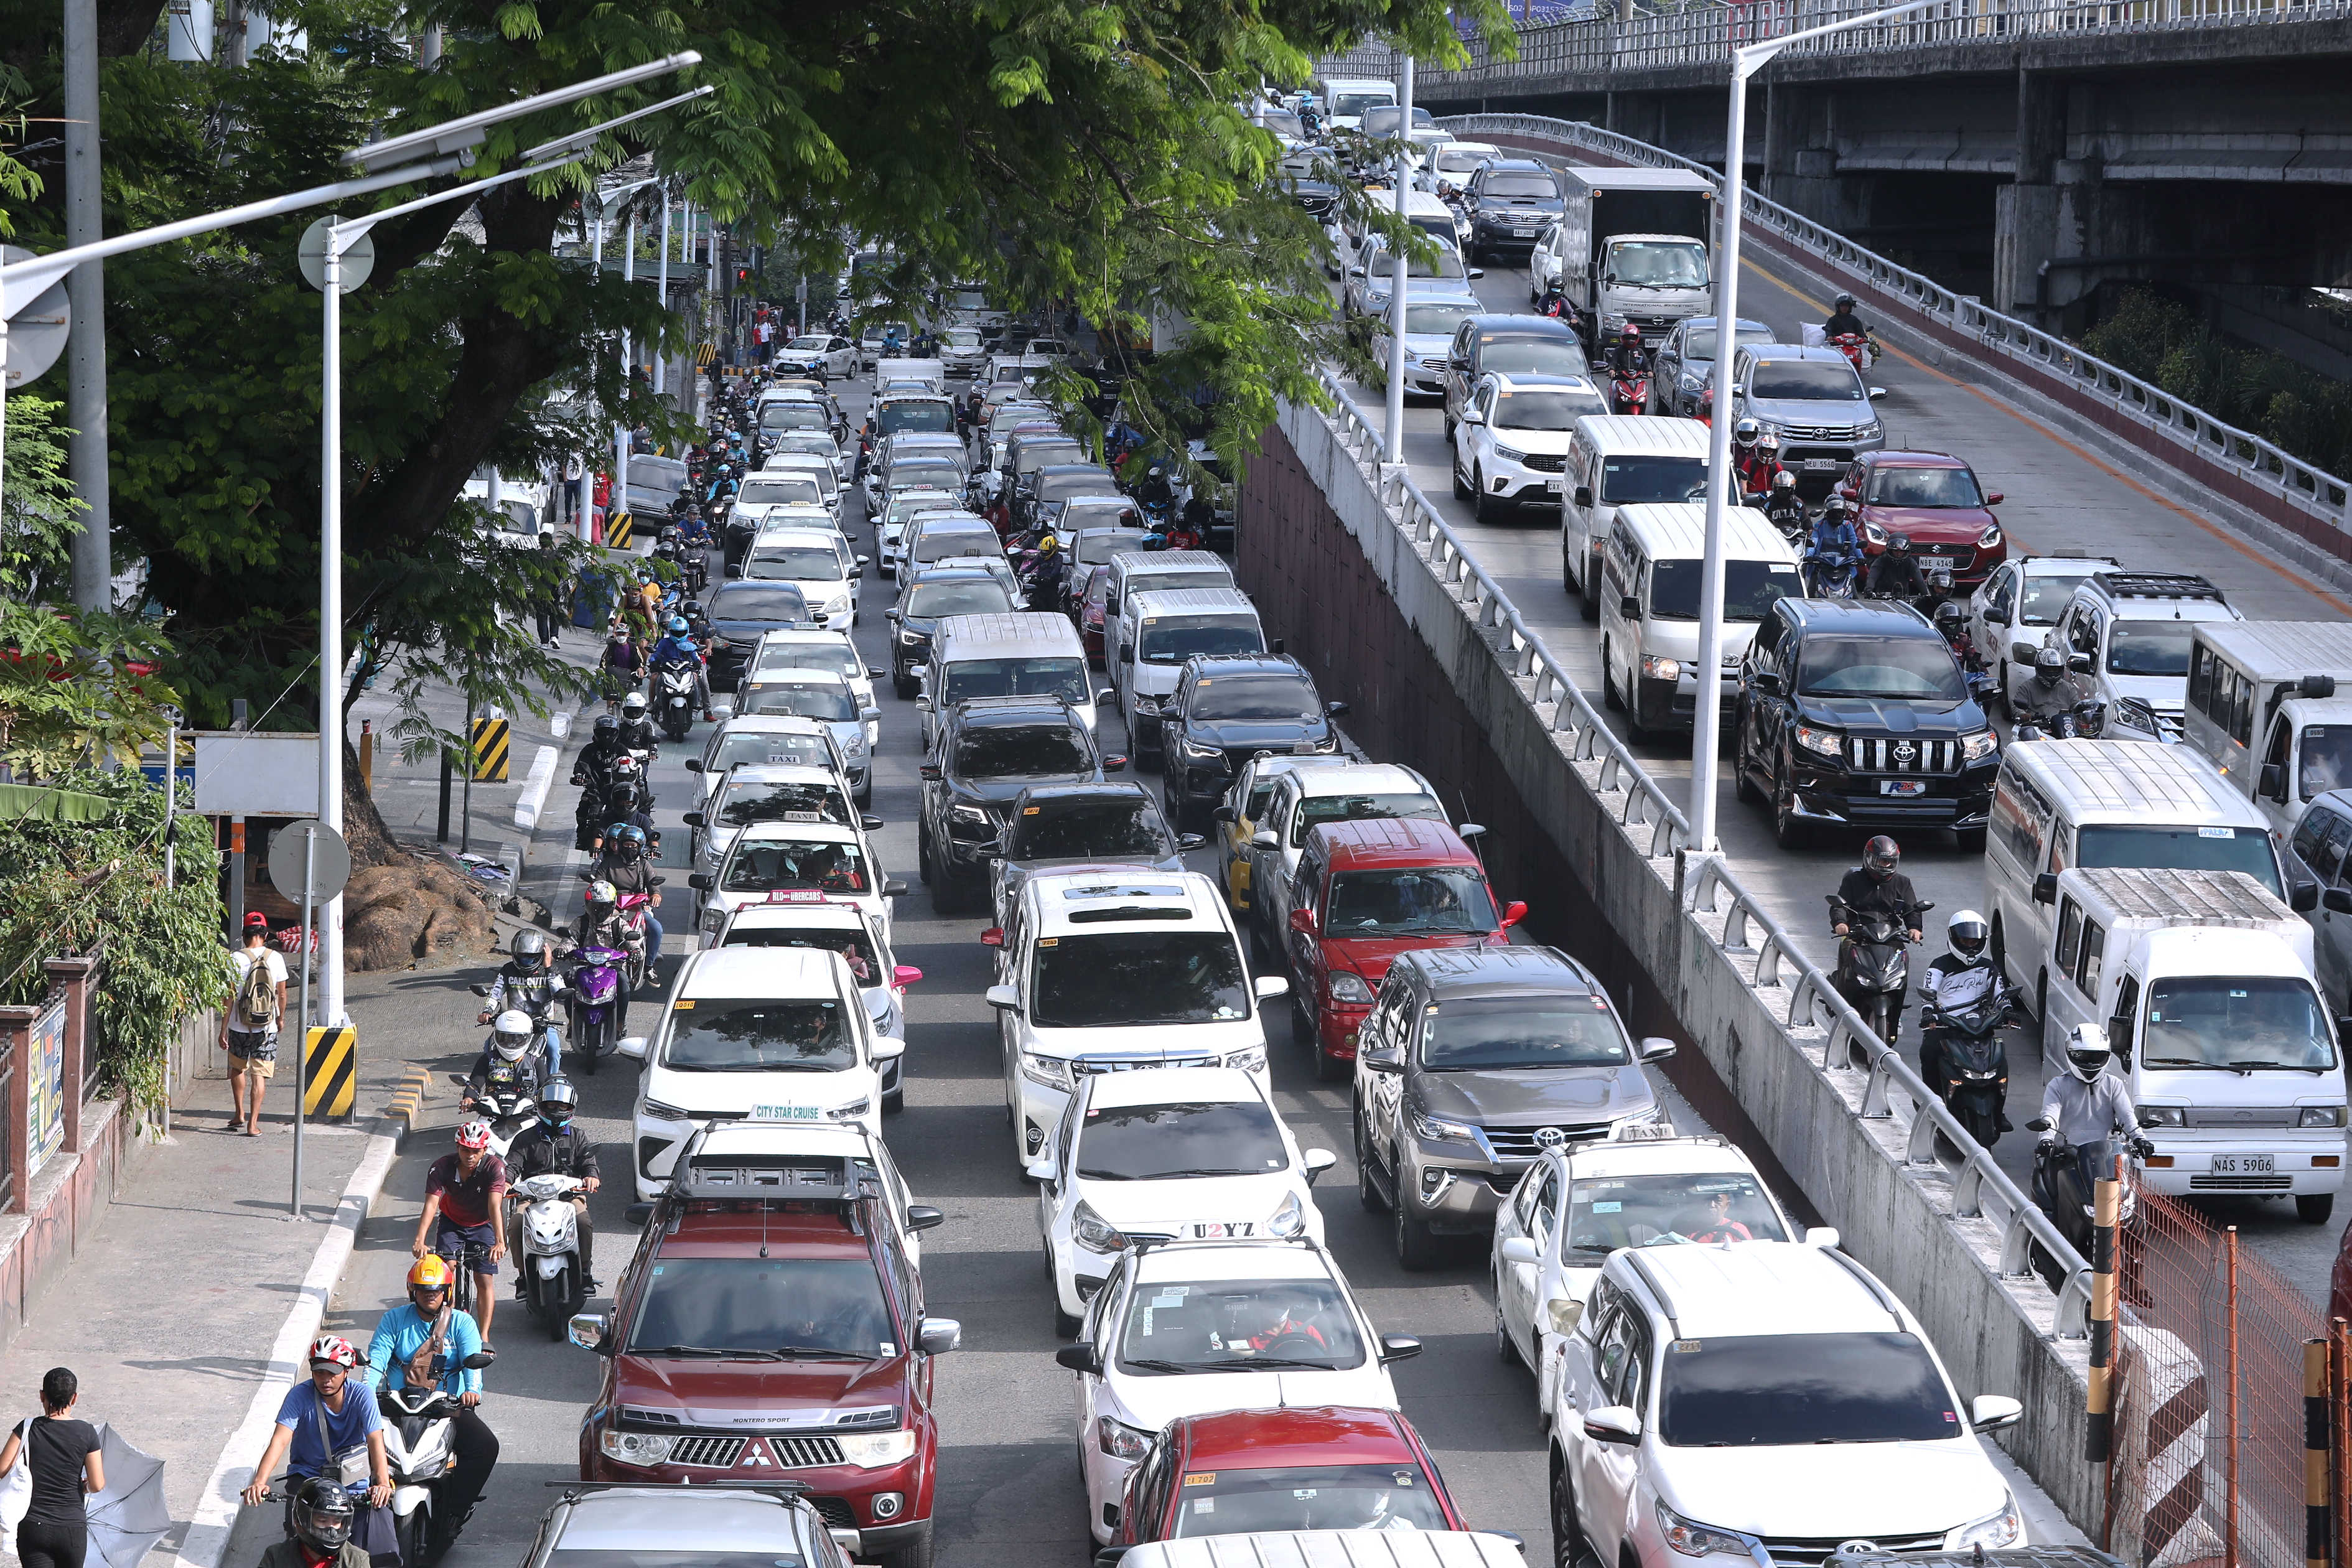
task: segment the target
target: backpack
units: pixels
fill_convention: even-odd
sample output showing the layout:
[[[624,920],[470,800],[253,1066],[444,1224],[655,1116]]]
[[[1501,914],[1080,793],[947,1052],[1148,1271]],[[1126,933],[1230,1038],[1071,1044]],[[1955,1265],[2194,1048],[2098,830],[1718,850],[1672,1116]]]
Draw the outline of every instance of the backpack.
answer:
[[[249,963],[240,982],[236,1005],[241,1020],[257,1027],[265,1027],[276,1021],[278,1004],[276,983],[271,975],[268,951],[251,953]]]

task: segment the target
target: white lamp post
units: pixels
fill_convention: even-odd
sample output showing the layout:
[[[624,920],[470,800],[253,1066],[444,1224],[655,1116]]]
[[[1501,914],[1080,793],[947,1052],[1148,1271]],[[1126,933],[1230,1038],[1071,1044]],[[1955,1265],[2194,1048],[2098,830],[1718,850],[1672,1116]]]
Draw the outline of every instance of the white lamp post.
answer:
[[[1409,261],[1404,243],[1400,240],[1394,253],[1391,317],[1391,340],[1386,406],[1385,460],[1390,465],[1402,464],[1405,365],[1407,362],[1405,340]],[[1396,159],[1395,185],[1395,211],[1401,224],[1407,219],[1412,166],[1411,130],[1414,84],[1414,56],[1402,56],[1401,80],[1402,121],[1398,134],[1403,140]]]
[[[1715,850],[1719,738],[1724,581],[1723,521],[1727,506],[1733,504],[1729,457],[1731,418],[1727,386],[1734,367],[1738,301],[1739,242],[1744,195],[1744,126],[1748,79],[1785,47],[1799,41],[1865,27],[1933,4],[1936,0],[1908,0],[1904,4],[1738,47],[1732,54],[1725,171],[1717,216],[1720,236],[1717,248],[1715,314],[1717,326],[1714,414],[1710,420],[1704,558],[1700,595],[1701,616],[1697,660],[1692,784],[1688,812],[1692,833],[1689,848],[1703,852]]]

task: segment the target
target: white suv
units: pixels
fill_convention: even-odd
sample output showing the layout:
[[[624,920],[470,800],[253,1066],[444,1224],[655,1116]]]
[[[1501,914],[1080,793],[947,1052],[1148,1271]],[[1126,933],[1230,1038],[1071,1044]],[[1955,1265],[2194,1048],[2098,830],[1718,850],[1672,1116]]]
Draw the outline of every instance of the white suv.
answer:
[[[1838,1251],[1781,1241],[1743,1245],[1629,1247],[1611,1255],[1559,1361],[1550,1447],[1551,1511],[1561,1562],[1589,1551],[1602,1563],[1665,1568],[1713,1555],[1791,1565],[1819,1565],[1844,1542],[1867,1540],[1894,1552],[2011,1548],[2027,1543],[2022,1512],[1978,1437],[2021,1418],[2018,1400],[1987,1394],[1964,1405],[1914,1316],[1874,1278]]]
[[[986,994],[1001,1022],[1006,1103],[1016,1131],[1016,1160],[1024,1172],[1061,1121],[1077,1078],[1145,1068],[1188,1066],[1239,1068],[1266,1084],[1266,1042],[1258,1003],[1288,994],[1288,981],[1276,975],[1252,980],[1224,900],[1209,879],[1192,872],[1101,867],[1037,875],[1024,883],[1007,925],[983,932],[982,942],[999,947],[998,981]]]
[[[2210,581],[2199,575],[2109,569],[2096,572],[2077,586],[2042,645],[2060,648],[2068,658],[2069,668],[2061,684],[2072,700],[2100,700],[2107,704],[2109,721],[2177,742],[2183,732],[2189,654],[2196,623],[2237,621],[2244,618]]]
[[[1288,921],[1294,879],[1308,832],[1320,823],[1370,818],[1422,818],[1444,823],[1450,819],[1432,784],[1416,770],[1398,764],[1370,763],[1307,765],[1313,759],[1300,758],[1275,777],[1272,795],[1257,819],[1247,848],[1251,861],[1252,912],[1269,952],[1279,954],[1289,947]]]
[[[1611,412],[1607,398],[1590,378],[1567,376],[1509,376],[1490,372],[1472,388],[1454,429],[1453,487],[1455,498],[1472,501],[1477,521],[1494,522],[1505,506],[1559,506],[1563,493],[1565,467],[1576,420],[1587,415],[1604,416]]]
[[[802,889],[779,900],[736,908],[704,944],[710,949],[780,947],[830,950],[841,953],[859,988],[877,1035],[905,1041],[904,992],[923,976],[920,968],[898,964],[879,921],[865,908],[814,891]],[[903,1055],[884,1059],[880,1072],[884,1112],[902,1110],[905,1059]]]

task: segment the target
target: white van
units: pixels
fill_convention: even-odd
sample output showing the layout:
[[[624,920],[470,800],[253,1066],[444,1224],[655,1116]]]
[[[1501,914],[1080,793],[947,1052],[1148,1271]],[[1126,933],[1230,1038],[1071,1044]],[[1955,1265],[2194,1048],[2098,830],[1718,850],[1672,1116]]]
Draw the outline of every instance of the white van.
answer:
[[[1599,619],[1601,556],[1620,505],[1692,502],[1702,499],[1706,478],[1707,426],[1696,420],[1643,416],[1586,415],[1576,421],[1564,461],[1561,550],[1563,586],[1581,594],[1584,619]]]
[[[2337,697],[2338,685],[2352,682],[2352,625],[2330,622],[2207,622],[2194,627],[2181,739],[2211,760],[2234,786],[2262,809],[2282,838],[2292,835],[2312,799],[2352,784],[2352,695]]]
[[[2305,1223],[2324,1223],[2344,1178],[2346,1083],[2335,1026],[2313,975],[2313,929],[2244,872],[2074,868],[2037,889],[2056,910],[2055,933],[2042,963],[2051,977],[2041,1027],[2045,1068],[2059,1073],[2076,1029],[2086,1023],[2102,1027],[2147,1136],[2156,1148],[2138,1178],[2151,1190],[2174,1195],[2292,1195]]]
[[[929,659],[918,673],[922,693],[915,700],[922,717],[922,745],[927,754],[933,742],[935,714],[946,707],[972,697],[1048,696],[1066,700],[1080,713],[1091,734],[1097,728],[1096,694],[1089,684],[1087,657],[1076,628],[1066,616],[1048,613],[1015,612],[944,617],[934,631]]]
[[[1396,85],[1383,79],[1325,79],[1314,84],[1327,129],[1360,130],[1365,110],[1378,106],[1393,106],[1398,102]]]
[[[1114,552],[1105,598],[1105,626],[1115,626],[1128,593],[1235,586],[1230,567],[1223,559],[1208,551]]]
[[[2073,867],[2243,871],[2299,910],[2316,906],[2316,883],[2289,883],[2263,816],[2205,760],[2186,748],[2114,740],[2042,740],[2006,746],[1994,788],[1985,857],[1985,900],[1995,961],[2034,998],[2037,1016],[2052,979],[2042,966],[2054,932],[2053,907],[2035,894],[2042,880]]]
[[[1603,549],[1600,605],[1601,673],[1609,701],[1627,712],[1632,733],[1691,725],[1695,720],[1699,639],[1699,583],[1706,545],[1706,507],[1695,502],[1621,506]],[[1727,507],[1723,522],[1724,584],[1720,705],[1727,714],[1738,697],[1738,668],[1774,599],[1803,595],[1797,552],[1759,510]]]
[[[1139,584],[1125,600],[1113,635],[1106,638],[1106,664],[1137,752],[1156,758],[1161,751],[1159,716],[1161,705],[1177,689],[1185,659],[1195,654],[1254,654],[1267,651],[1259,616],[1248,596],[1234,587],[1158,589]]]

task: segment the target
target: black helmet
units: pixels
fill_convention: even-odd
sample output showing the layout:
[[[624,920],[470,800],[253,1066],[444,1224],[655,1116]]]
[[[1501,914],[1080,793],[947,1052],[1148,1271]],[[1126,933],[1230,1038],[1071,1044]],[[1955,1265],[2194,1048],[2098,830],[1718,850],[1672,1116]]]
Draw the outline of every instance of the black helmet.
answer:
[[[1895,873],[1899,864],[1900,853],[1899,846],[1892,837],[1882,835],[1872,837],[1865,846],[1864,859],[1865,868],[1875,878],[1882,880]]]
[[[1913,546],[1909,535],[1897,533],[1890,536],[1887,542],[1888,549],[1895,554],[1907,554]]]
[[[1843,520],[1849,509],[1849,503],[1842,494],[1832,491],[1823,501],[1823,515],[1827,520],[1834,521]]]
[[[1960,628],[1965,620],[1965,614],[1958,603],[1953,600],[1945,600],[1937,605],[1933,617],[1938,630],[1945,632],[1948,637]]]
[[[296,1536],[314,1552],[332,1557],[349,1542],[355,1511],[351,1497],[339,1484],[322,1477],[305,1478],[295,1493],[291,1507],[291,1521]]]
[[[1858,302],[1855,297],[1850,293],[1840,293],[1836,298],[1834,306],[1835,311],[1841,313],[1853,311],[1856,307]]]
[[[596,718],[593,729],[592,743],[600,743],[609,746],[616,742],[619,725],[617,719],[609,713]]]
[[[568,1079],[559,1077],[549,1079],[540,1089],[536,1104],[541,1119],[552,1128],[561,1128],[569,1123],[576,1109],[578,1101],[577,1090]]]
[[[1962,910],[1953,915],[1948,923],[1947,934],[1949,950],[1964,958],[1974,960],[1984,952],[1989,937],[1989,928],[1984,917],[1975,910]]]
[[[2033,679],[2045,687],[2054,687],[2067,669],[2067,660],[2063,652],[2055,647],[2046,646],[2035,652],[2033,662]]]

